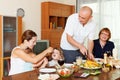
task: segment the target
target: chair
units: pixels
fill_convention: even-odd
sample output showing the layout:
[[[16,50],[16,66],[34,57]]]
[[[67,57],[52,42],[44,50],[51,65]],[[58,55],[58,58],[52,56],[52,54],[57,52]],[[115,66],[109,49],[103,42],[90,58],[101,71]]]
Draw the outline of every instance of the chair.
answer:
[[[8,75],[10,68],[10,57],[6,57],[2,60],[5,60],[3,61],[4,67],[4,76],[8,76]]]
[[[1,79],[4,80],[12,80],[12,77],[10,76],[5,76]]]
[[[120,80],[120,78],[115,79],[118,80]]]
[[[5,60],[7,61],[7,68],[7,70],[9,74],[10,66],[10,58]]]
[[[116,48],[114,49],[113,50],[113,56],[116,61],[118,58],[118,49]]]
[[[32,70],[34,71],[30,71],[17,74],[9,76],[5,76],[1,79],[4,80],[38,80],[39,70]]]

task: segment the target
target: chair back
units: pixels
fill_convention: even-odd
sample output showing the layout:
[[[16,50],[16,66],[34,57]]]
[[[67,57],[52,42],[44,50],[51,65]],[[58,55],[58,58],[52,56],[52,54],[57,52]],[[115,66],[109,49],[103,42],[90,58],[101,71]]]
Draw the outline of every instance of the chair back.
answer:
[[[12,80],[12,77],[10,76],[5,76],[1,79],[4,80]]]
[[[120,80],[120,78],[115,79],[118,80]]]

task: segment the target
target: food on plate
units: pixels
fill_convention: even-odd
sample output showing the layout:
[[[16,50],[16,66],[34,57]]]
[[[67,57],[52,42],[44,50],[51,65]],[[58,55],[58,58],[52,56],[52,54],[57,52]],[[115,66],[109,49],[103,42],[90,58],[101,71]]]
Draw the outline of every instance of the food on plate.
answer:
[[[58,69],[57,72],[61,77],[66,78],[72,75],[73,71],[73,69],[67,68],[60,68],[62,69]]]
[[[101,73],[101,71],[99,70],[85,70],[84,73],[89,73],[91,75],[97,75]]]
[[[92,75],[97,75],[101,73],[101,71],[100,70],[96,70],[90,73]]]
[[[86,62],[84,64],[85,67],[99,67],[100,66],[99,63],[98,63],[95,61],[90,60],[86,60]]]
[[[82,65],[83,68],[90,69],[98,69],[102,67],[101,64],[96,61],[90,60],[86,60]]]

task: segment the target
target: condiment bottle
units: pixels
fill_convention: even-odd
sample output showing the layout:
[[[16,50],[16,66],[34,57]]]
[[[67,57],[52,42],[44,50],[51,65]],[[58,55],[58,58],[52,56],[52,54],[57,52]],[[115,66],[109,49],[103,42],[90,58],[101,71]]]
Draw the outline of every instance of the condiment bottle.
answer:
[[[108,54],[104,53],[104,64],[107,64],[107,55]]]
[[[105,72],[108,72],[110,69],[108,62],[108,58],[106,53],[104,53],[104,61],[102,70]]]

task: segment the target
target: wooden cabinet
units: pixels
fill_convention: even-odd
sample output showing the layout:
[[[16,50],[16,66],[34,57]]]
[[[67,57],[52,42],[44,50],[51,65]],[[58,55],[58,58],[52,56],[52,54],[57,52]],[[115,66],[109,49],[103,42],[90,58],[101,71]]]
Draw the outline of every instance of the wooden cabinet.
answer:
[[[75,7],[72,5],[63,4],[59,3],[51,2],[43,2],[41,5],[41,25],[42,23],[41,27],[42,25],[41,34],[41,39],[46,39],[50,41],[50,46],[58,48],[60,47],[60,43],[61,35],[65,27],[66,21],[69,15],[70,15],[75,12],[74,9],[75,11]]]
[[[22,34],[22,18],[20,17],[6,16],[4,16],[0,15],[0,32],[1,30],[0,35],[0,80],[3,78],[1,77],[8,74],[8,72],[6,72],[6,70],[8,66],[6,62],[7,61],[10,59],[11,51],[13,48],[19,44],[20,44],[21,41],[20,38]]]

